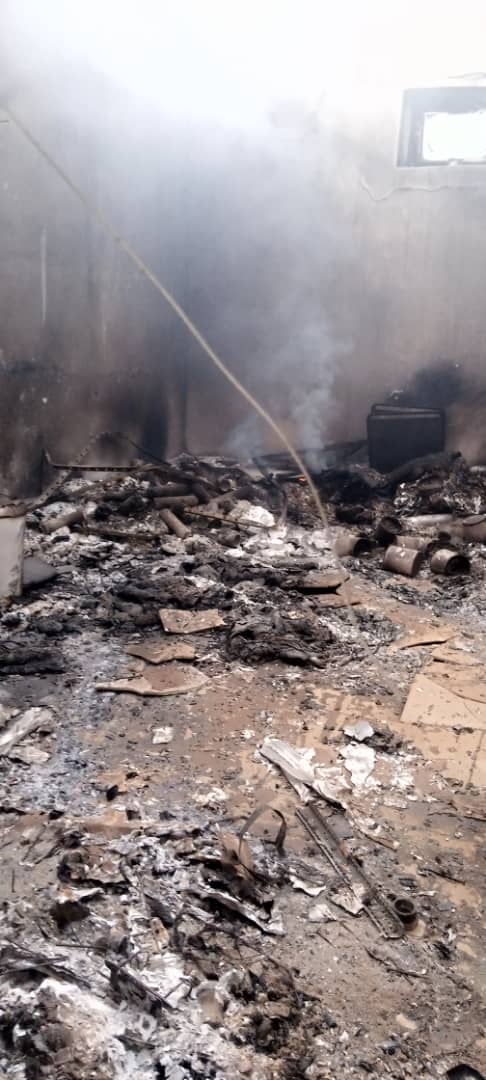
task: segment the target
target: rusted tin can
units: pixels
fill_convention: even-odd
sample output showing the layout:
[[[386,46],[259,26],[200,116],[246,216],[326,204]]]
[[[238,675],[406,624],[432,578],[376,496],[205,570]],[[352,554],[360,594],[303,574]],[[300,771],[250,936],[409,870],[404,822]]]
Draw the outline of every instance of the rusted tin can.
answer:
[[[402,574],[409,577],[414,577],[418,572],[423,562],[424,556],[422,551],[397,545],[392,545],[387,548],[385,554],[383,564],[384,569],[394,573]]]
[[[440,548],[434,554],[431,559],[430,566],[432,572],[438,574],[443,574],[448,576],[458,574],[466,574],[470,572],[470,559],[465,555],[452,548]]]
[[[460,528],[461,534],[464,540],[483,543],[486,542],[486,515],[482,514],[469,516],[456,523]]]
[[[335,549],[338,556],[343,556],[352,555],[357,556],[369,552],[373,546],[372,542],[365,534],[342,532],[337,535],[335,539]]]
[[[393,906],[396,914],[408,929],[412,929],[417,921],[417,911],[413,900],[407,897],[396,897]]]
[[[26,513],[25,507],[22,503],[0,507],[0,600],[20,595],[22,591],[23,577],[24,537]]]

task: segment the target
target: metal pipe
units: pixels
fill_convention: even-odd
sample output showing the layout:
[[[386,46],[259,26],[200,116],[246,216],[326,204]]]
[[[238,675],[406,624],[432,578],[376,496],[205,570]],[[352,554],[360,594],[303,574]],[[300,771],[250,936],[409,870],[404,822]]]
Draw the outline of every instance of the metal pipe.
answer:
[[[343,845],[328,820],[323,815],[315,802],[309,802],[309,808],[332,843],[336,852],[340,853],[352,870],[361,880],[382,908],[389,916],[396,926],[400,922],[392,906],[365,871],[356,856]],[[383,929],[370,909],[369,905],[365,903],[364,908],[366,912],[379,927],[382,933]]]
[[[452,514],[426,514],[424,515],[418,515],[407,518],[405,523],[412,528],[417,528],[418,529],[439,526],[450,522],[454,519]]]
[[[162,509],[160,515],[162,519],[172,532],[181,539],[184,539],[191,534],[190,528],[183,524],[177,516],[170,509],[166,508],[167,509]]]
[[[154,499],[154,506],[158,509],[174,508],[175,509],[183,509],[187,507],[194,507],[199,504],[199,500],[196,495],[186,494],[184,495],[173,495],[162,497],[158,497]]]

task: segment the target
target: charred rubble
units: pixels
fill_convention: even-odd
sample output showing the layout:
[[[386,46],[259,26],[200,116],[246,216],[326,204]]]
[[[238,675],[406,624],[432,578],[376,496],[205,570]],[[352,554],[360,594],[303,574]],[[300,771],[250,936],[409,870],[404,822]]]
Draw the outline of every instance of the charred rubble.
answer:
[[[261,947],[261,933],[278,936],[283,930],[274,906],[278,887],[288,874],[285,854],[277,855],[273,844],[251,846],[231,833],[205,829],[194,821],[145,824],[139,832],[100,847],[64,825],[56,831],[58,890],[55,900],[48,888],[36,898],[35,919],[27,904],[21,923],[29,935],[29,947],[16,941],[18,917],[13,905],[6,912],[3,943],[0,949],[0,972],[9,992],[0,1008],[0,1037],[13,1055],[24,1062],[26,1080],[57,1076],[72,1080],[118,1076],[226,1077],[228,1061],[244,1063],[247,1045],[271,1057],[293,1039],[298,1047],[303,1019],[318,1024],[313,1002],[297,987],[291,970],[284,964],[267,962]],[[218,1034],[226,1014],[228,1033],[225,1043]],[[187,1014],[182,1022],[179,1011],[185,1001]]]
[[[398,630],[386,616],[363,609],[353,593],[353,572],[374,583],[393,582],[389,593],[408,603],[412,594],[406,578],[418,574],[433,590],[413,593],[413,603],[438,609],[476,604],[475,583],[482,577],[486,540],[486,472],[443,452],[417,459],[384,476],[361,464],[342,463],[313,472],[330,528],[325,531],[304,479],[284,456],[245,463],[183,456],[171,463],[143,464],[111,471],[69,470],[28,507],[23,594],[4,603],[0,616],[0,672],[3,678],[62,674],[76,680],[77,647],[87,633],[140,661],[165,650],[162,683],[151,682],[146,671],[95,686],[102,691],[178,694],[186,678],[204,680],[211,665],[258,665],[280,660],[294,669],[326,670],[394,641]],[[35,899],[5,902],[0,949],[0,973],[6,991],[0,1007],[0,1060],[23,1080],[77,1080],[222,1078],[251,1072],[263,1078],[328,1077],[308,1048],[325,1034],[323,1055],[331,1050],[345,1077],[379,1070],[384,1056],[401,1053],[399,1077],[416,1075],[414,1055],[395,1038],[373,1058],[355,1055],[350,1072],[331,1006],[307,992],[298,972],[268,948],[284,932],[278,894],[282,886],[313,872],[308,863],[297,872],[285,850],[285,818],[265,840],[250,841],[220,814],[217,823],[203,809],[176,821],[167,810],[139,820],[138,810],[128,815],[128,831],[101,844],[60,799],[42,806],[43,826],[31,843],[37,860],[55,859],[57,883],[37,889]],[[349,840],[344,871],[331,862],[327,894],[349,911],[373,911],[373,889]],[[281,771],[296,785],[309,783],[335,813],[347,805],[333,775],[310,774],[308,761],[297,758]],[[368,731],[359,766],[376,752],[391,754],[402,744],[389,730]],[[390,843],[382,842],[380,869],[390,895],[398,869]],[[408,943],[405,976],[419,979],[422,960],[416,943]],[[442,949],[449,948],[441,912],[426,898]],[[351,872],[359,876],[359,908],[341,894]],[[25,730],[49,728],[48,709],[39,709]],[[6,800],[1,809],[8,827],[19,811]],[[116,800],[120,787],[115,781],[106,788],[106,803]],[[396,955],[377,951],[378,963],[397,964]],[[402,555],[421,554],[410,574]],[[401,935],[397,914],[393,910],[391,939]],[[283,747],[274,746],[267,759],[276,763]],[[170,742],[170,730],[162,727],[157,742]],[[391,917],[385,894],[379,917]],[[155,641],[163,628],[168,645]],[[433,559],[446,551],[438,570]],[[416,909],[410,892],[407,911]],[[11,739],[22,739],[22,725]]]
[[[445,583],[429,566],[433,553],[444,548],[465,558],[444,564],[448,590],[457,588],[456,573],[462,583],[473,557],[473,575],[482,564],[482,520],[479,513],[486,497],[486,471],[469,467],[459,454],[439,454],[413,461],[385,476],[358,464],[322,469],[315,477],[330,528],[326,537],[304,479],[295,475],[295,466],[279,457],[278,468],[241,465],[225,460],[200,461],[187,456],[167,465],[138,465],[124,475],[109,472],[102,479],[69,476],[28,511],[24,595],[5,605],[0,620],[0,669],[7,674],[62,671],[62,641],[89,625],[113,635],[160,627],[159,610],[165,606],[195,612],[216,608],[224,615],[223,654],[230,661],[238,656],[256,661],[280,657],[290,663],[323,665],[342,647],[330,623],[347,617],[337,603],[345,575],[356,565],[380,579],[385,548],[395,545],[423,550],[417,571],[433,578],[435,587],[444,593]],[[326,595],[333,610],[326,623]],[[336,573],[334,545],[342,561]],[[406,568],[397,580],[406,589]],[[28,601],[43,595],[42,605]]]

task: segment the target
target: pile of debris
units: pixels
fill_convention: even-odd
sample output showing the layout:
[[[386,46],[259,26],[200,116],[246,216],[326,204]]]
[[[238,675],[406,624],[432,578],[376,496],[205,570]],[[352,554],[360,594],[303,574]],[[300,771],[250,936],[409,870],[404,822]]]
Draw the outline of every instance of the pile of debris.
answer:
[[[275,891],[289,873],[284,851],[285,823],[281,822],[275,843],[249,843],[241,835],[205,827],[196,819],[185,823],[146,821],[125,826],[125,835],[103,842],[66,820],[53,834],[47,823],[41,841],[35,847],[36,860],[57,853],[57,888],[40,890],[30,904],[8,904],[4,914],[0,961],[3,989],[0,1011],[0,1035],[15,1061],[21,1062],[27,1078],[62,1076],[74,1080],[91,1077],[224,1077],[229,1063],[252,1066],[252,1047],[272,1056],[311,1019],[315,1007],[296,986],[291,970],[266,956],[261,935],[281,935],[284,931],[275,903]]]
[[[338,658],[349,645],[349,605],[359,601],[347,579],[354,566],[379,581],[382,570],[409,577],[431,573],[437,583],[441,576],[461,582],[472,569],[473,580],[482,574],[486,516],[457,517],[457,511],[480,510],[486,493],[486,475],[465,465],[458,455],[439,455],[413,462],[384,477],[361,465],[327,469],[316,477],[330,525],[325,533],[302,478],[281,462],[273,473],[261,459],[259,465],[182,457],[172,464],[136,464],[130,472],[87,473],[78,479],[63,474],[28,513],[23,597],[11,599],[0,617],[0,669],[9,674],[62,672],[64,639],[95,625],[105,632],[125,635],[163,626],[165,633],[207,632],[203,640],[209,649],[217,647],[223,659],[255,662],[280,659],[288,663],[321,667]],[[355,609],[355,621],[370,645],[384,640],[371,620]],[[177,611],[185,612],[185,627],[172,621]],[[47,588],[46,599],[27,600]],[[415,514],[426,506],[435,513]],[[312,526],[299,524],[312,516]],[[343,522],[356,525],[349,531]]]
[[[304,900],[298,917],[326,942],[327,929],[348,919],[367,925],[360,945],[378,969],[420,984],[424,1010],[434,980],[440,983],[443,1004],[453,982],[447,966],[454,946],[448,908],[399,865],[396,836],[373,821],[361,800],[384,800],[379,775],[388,776],[391,810],[414,797],[406,721],[422,729],[440,722],[436,685],[452,698],[450,673],[466,704],[450,707],[455,724],[467,713],[472,778],[482,737],[481,690],[464,641],[449,646],[455,631],[435,620],[415,633],[386,615],[395,596],[417,608],[479,605],[486,545],[486,473],[469,468],[456,454],[423,458],[384,476],[363,465],[329,466],[314,473],[329,525],[325,530],[304,480],[282,456],[246,464],[184,455],[175,462],[63,473],[28,510],[22,594],[6,600],[0,613],[0,671],[20,700],[0,695],[0,768],[10,783],[2,807],[3,847],[22,839],[23,855],[16,869],[36,881],[27,894],[16,893],[14,867],[9,897],[4,899],[1,936],[0,1071],[19,1080],[109,1080],[163,1078],[170,1080],[252,1074],[259,1080],[361,1076],[365,1071],[394,1076],[445,1075],[443,1065],[427,1059],[425,1034],[411,1046],[395,1032],[380,1045],[366,1047],[359,1023],[351,1036],[335,1018],[333,1004],[310,991],[286,942],[288,894]],[[393,697],[380,660],[382,646],[394,666],[402,704],[413,683],[396,730],[373,725],[362,715],[322,736],[321,757],[308,744],[298,747],[270,729],[256,741],[253,728],[243,730],[258,765],[276,779],[275,829],[249,836],[260,810],[239,817],[226,811],[226,793],[214,785],[202,794],[194,777],[191,802],[176,815],[156,798],[123,799],[138,773],[170,758],[177,738],[177,695],[184,695],[193,728],[200,722],[205,694],[227,676],[269,671],[277,688],[310,682],[294,726],[305,738],[311,710],[322,710],[322,671],[349,689],[349,681]],[[24,685],[38,693],[41,675],[58,688],[66,695],[78,683],[88,703],[72,726],[94,717],[101,726],[116,695],[129,696],[122,723],[153,698],[171,698],[169,721],[161,712],[137,767],[127,759],[100,788],[88,761],[59,724],[67,749],[45,783],[56,733],[56,695],[21,701]],[[438,682],[418,673],[417,646],[443,644]],[[72,813],[60,769],[69,761],[89,778]],[[457,975],[453,1008],[477,1000]],[[90,814],[88,785],[97,782],[105,812]],[[281,780],[295,808],[291,826],[277,785]],[[386,598],[373,606],[372,588],[386,582]],[[422,863],[417,873],[447,875],[444,868]],[[300,848],[288,842],[287,825],[300,831]],[[255,685],[254,713],[268,719]],[[41,824],[32,828],[26,800],[26,793]],[[465,664],[457,675],[455,647]],[[195,769],[190,755],[184,755],[186,772]],[[18,784],[24,803],[11,799]]]
[[[48,821],[33,836],[26,828],[25,865],[55,858],[58,884],[38,889],[23,904],[13,899],[4,906],[0,967],[4,989],[0,1006],[0,1041],[8,1050],[6,1062],[28,1080],[57,1076],[70,1080],[162,1077],[182,1079],[193,1077],[227,1078],[229,1067],[239,1076],[251,1071],[262,1077],[321,1076],[315,1064],[322,1044],[323,1023],[339,1051],[338,1027],[330,1009],[306,992],[297,972],[266,948],[266,940],[285,936],[286,930],[277,898],[286,882],[311,898],[308,919],[314,923],[338,920],[344,913],[367,916],[394,945],[372,946],[379,962],[418,977],[425,972],[415,970],[425,962],[421,949],[409,942],[405,951],[398,942],[411,918],[412,902],[402,901],[403,911],[380,897],[354,855],[344,855],[328,818],[322,815],[314,796],[332,797],[332,771],[312,772],[302,755],[278,740],[268,740],[260,749],[265,759],[275,762],[298,787],[313,786],[314,798],[301,818],[313,838],[320,828],[326,841],[316,839],[324,852],[331,836],[327,868],[285,851],[286,820],[278,810],[274,838],[247,841],[248,832],[265,808],[257,809],[237,833],[197,817],[181,822],[162,812],[157,820],[119,821],[115,828],[100,818]]]
[[[40,826],[24,825],[21,866],[32,871],[48,864],[54,872],[20,900],[14,893],[3,903],[0,967],[3,990],[0,1005],[0,1064],[9,1076],[30,1080],[55,1077],[70,1080],[226,1079],[251,1074],[263,1080],[331,1077],[359,1077],[363,1072],[408,1077],[417,1075],[421,1051],[426,1059],[426,1036],[413,1050],[399,1034],[363,1053],[358,1037],[363,1031],[357,1024],[355,1050],[335,1013],[335,998],[320,1000],[307,986],[296,956],[287,953],[289,894],[303,898],[302,918],[325,939],[329,926],[364,922],[369,928],[362,939],[367,955],[383,971],[423,985],[413,996],[426,996],[428,984],[448,983],[453,941],[447,908],[442,910],[432,891],[418,891],[416,877],[402,874],[389,830],[370,833],[371,823],[355,810],[345,809],[351,790],[338,769],[313,763],[311,753],[269,736],[259,745],[258,756],[286,778],[296,805],[296,817],[310,843],[303,856],[287,845],[287,820],[279,809],[259,806],[242,825],[220,816],[217,824],[195,808],[186,819],[148,803],[142,813],[128,813],[127,805],[82,819],[67,812],[43,815]],[[342,756],[353,786],[364,787],[369,773],[362,769],[372,750],[373,728],[362,721],[347,729],[347,752]],[[465,867],[450,860],[419,871],[460,879]],[[3,807],[8,846],[19,827],[16,809]],[[426,917],[430,926],[429,939],[413,933]],[[264,814],[269,829],[256,834],[255,822]],[[385,1063],[397,1053],[400,1059],[397,1072]],[[428,1075],[444,1076],[429,1063]],[[473,1000],[464,984],[463,1001]],[[117,796],[107,788],[107,801]]]

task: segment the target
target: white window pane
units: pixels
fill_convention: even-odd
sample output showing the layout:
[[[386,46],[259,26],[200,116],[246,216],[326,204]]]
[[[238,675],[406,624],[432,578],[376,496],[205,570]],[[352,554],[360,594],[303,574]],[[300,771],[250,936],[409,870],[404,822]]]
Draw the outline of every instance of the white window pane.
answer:
[[[486,161],[486,110],[479,110],[472,112],[458,113],[436,112],[426,112],[424,118],[422,156],[424,160],[432,162],[456,160],[461,161]]]

